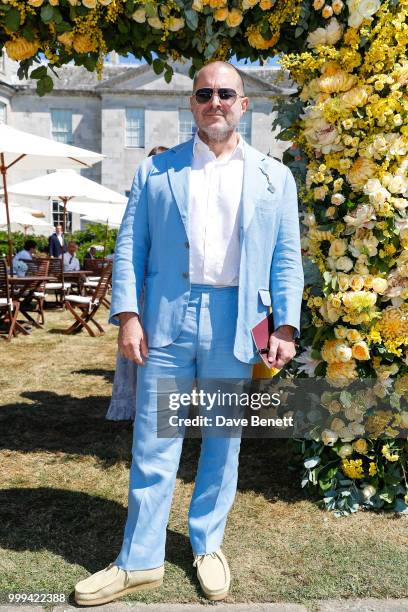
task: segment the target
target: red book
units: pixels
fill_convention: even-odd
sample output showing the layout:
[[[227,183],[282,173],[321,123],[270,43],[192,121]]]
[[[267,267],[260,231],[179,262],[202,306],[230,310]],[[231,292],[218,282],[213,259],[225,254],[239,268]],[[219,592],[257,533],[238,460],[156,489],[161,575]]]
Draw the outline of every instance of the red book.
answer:
[[[266,317],[259,322],[256,326],[251,329],[252,336],[257,349],[259,355],[267,367],[271,369],[271,367],[267,359],[269,342],[269,338],[274,330],[274,326],[273,317],[272,313]]]

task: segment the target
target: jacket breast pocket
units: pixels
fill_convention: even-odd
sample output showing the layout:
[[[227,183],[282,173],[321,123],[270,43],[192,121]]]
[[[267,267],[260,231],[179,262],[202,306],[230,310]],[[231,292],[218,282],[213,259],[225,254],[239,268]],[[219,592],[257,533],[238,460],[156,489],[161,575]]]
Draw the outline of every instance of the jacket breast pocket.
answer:
[[[267,289],[258,289],[258,293],[262,303],[265,306],[271,306],[271,295],[269,290]]]

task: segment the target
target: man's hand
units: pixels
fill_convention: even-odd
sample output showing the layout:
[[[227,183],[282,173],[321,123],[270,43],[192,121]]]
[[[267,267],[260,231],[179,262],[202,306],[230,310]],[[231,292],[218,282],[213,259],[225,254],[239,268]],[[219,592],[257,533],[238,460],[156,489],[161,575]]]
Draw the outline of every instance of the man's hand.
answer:
[[[291,361],[296,354],[296,349],[293,337],[294,327],[287,325],[282,325],[275,330],[270,336],[269,341],[269,350],[267,359],[270,367],[280,369],[289,362]]]
[[[148,352],[146,336],[136,313],[129,312],[119,313],[120,328],[118,340],[118,347],[123,356],[139,365],[144,365],[143,358],[148,358]]]

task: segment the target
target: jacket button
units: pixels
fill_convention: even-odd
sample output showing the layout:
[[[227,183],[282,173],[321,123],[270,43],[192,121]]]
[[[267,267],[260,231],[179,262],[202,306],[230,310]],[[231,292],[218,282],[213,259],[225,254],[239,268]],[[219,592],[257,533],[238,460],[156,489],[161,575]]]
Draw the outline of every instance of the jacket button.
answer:
[[[186,241],[185,244],[185,248],[187,248],[187,250],[190,246],[188,241]]]
[[[189,273],[187,272],[183,272],[182,274],[183,278],[188,279],[189,277]]]

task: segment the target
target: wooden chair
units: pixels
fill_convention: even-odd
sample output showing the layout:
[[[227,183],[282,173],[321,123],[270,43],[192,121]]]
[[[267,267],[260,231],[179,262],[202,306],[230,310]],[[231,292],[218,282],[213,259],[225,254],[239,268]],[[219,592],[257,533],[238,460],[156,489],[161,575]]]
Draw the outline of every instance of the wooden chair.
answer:
[[[9,324],[8,334],[6,338],[7,342],[11,340],[12,336],[16,334],[16,324],[20,306],[18,301],[12,299],[7,270],[7,264],[5,259],[0,259],[0,321],[4,322]]]
[[[62,333],[69,334],[78,333],[84,328],[87,330],[90,336],[95,337],[104,333],[104,329],[94,318],[105,297],[108,290],[112,272],[112,265],[110,262],[102,271],[100,279],[97,286],[89,296],[69,295],[65,296],[65,306],[72,314],[77,321]],[[98,331],[96,332],[91,328],[90,323],[94,324]]]
[[[94,272],[95,276],[88,276],[86,280],[83,284],[85,291],[90,295],[97,286],[102,272],[105,267],[109,265],[112,265],[112,261],[105,258],[101,258],[97,259],[84,259],[84,269]],[[110,303],[109,299],[105,296],[102,303],[109,311],[110,307]]]
[[[46,282],[44,292],[47,293],[53,291],[55,294],[55,304],[63,306],[64,304],[64,300],[71,287],[71,283],[64,281],[64,271],[62,258],[45,258],[49,263],[49,268],[48,272],[49,276],[55,277],[57,280],[50,282]]]
[[[36,305],[34,313],[37,313],[37,325],[43,325],[45,321],[44,316],[45,287],[46,282],[44,279],[44,283],[38,286],[35,292],[33,293],[32,298]],[[47,258],[37,258],[27,263],[28,267],[27,276],[42,276],[47,277],[49,273],[50,260]]]

